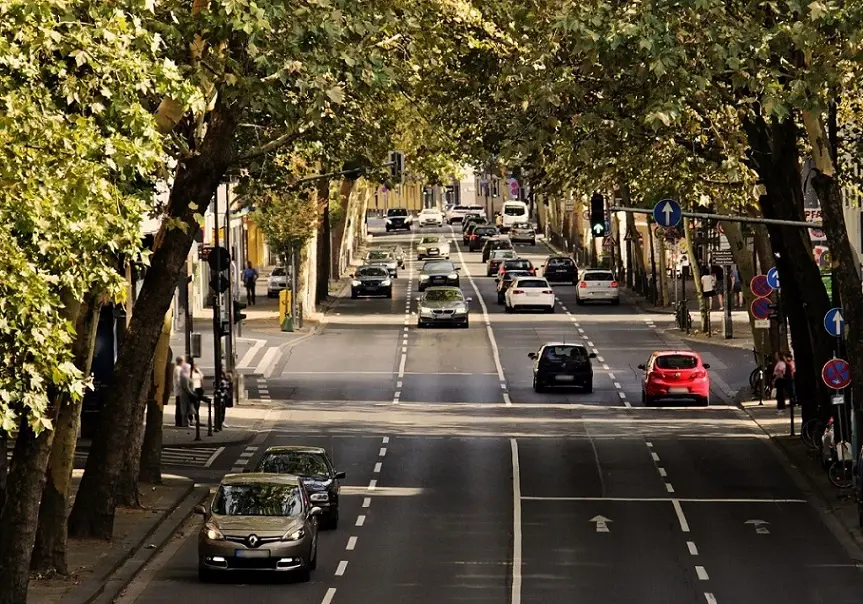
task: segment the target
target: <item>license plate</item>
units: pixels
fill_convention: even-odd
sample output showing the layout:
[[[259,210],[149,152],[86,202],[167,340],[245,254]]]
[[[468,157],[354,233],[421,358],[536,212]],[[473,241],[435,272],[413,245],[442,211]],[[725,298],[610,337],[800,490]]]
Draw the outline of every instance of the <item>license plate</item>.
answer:
[[[556,376],[556,381],[569,382],[574,381],[574,376],[564,375],[560,375]]]
[[[537,297],[541,295],[537,292],[528,292],[527,295],[531,297]]]
[[[235,550],[235,557],[240,558],[254,558],[258,559],[263,558],[270,558],[270,550]]]
[[[367,286],[366,289],[372,291],[377,290],[378,288],[378,286]]]
[[[672,394],[687,394],[689,393],[689,389],[684,387],[671,387],[673,388],[669,388],[669,393]]]

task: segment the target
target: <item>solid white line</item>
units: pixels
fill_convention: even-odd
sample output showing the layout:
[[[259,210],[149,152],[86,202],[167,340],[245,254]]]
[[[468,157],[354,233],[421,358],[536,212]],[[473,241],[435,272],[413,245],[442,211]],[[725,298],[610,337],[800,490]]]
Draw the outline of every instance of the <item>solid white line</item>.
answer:
[[[224,445],[215,451],[208,459],[205,463],[203,467],[210,467],[218,456],[225,450]]]
[[[238,368],[249,368],[255,357],[262,347],[266,344],[266,340],[254,339],[254,344],[243,356],[240,360],[237,365]]]
[[[336,588],[329,588],[323,598],[320,604],[331,604],[336,593]]]
[[[686,533],[690,533],[690,528],[681,506],[680,501],[676,499],[672,499],[671,501],[674,508],[680,524],[682,531]]]
[[[371,503],[371,498],[367,497],[366,496],[363,500],[362,507],[365,508],[369,508]]]
[[[510,438],[511,448],[513,479],[513,540],[511,604],[520,604],[521,600],[522,570],[522,532],[521,493],[519,459],[518,445],[516,438]]]
[[[386,456],[387,452],[387,448],[380,448],[379,452],[379,456],[382,457]]]
[[[377,462],[374,467],[373,472],[374,473],[380,473],[382,468],[382,464],[381,462]]]
[[[534,501],[563,502],[670,502],[697,503],[737,503],[746,504],[759,503],[768,504],[785,503],[804,504],[808,502],[803,499],[753,499],[731,498],[727,499],[707,498],[698,499],[694,498],[641,497],[600,497],[558,496],[523,496],[521,500]]]
[[[503,392],[503,394],[502,394],[505,404],[505,406],[512,406],[512,404],[510,396],[507,392]]]
[[[670,483],[665,483],[665,485],[667,492],[672,493],[676,492],[675,491],[673,485]]]
[[[718,604],[718,600],[716,598],[712,593],[706,592],[704,594],[707,604]]]
[[[661,477],[667,477],[667,473],[666,471],[663,467],[659,467],[658,470]]]
[[[343,576],[346,570],[348,563],[348,561],[344,560],[340,561],[335,572],[335,576]]]
[[[382,443],[386,444],[389,443],[390,439],[388,436],[384,436],[382,439]]]
[[[694,542],[690,541],[687,541],[687,545],[690,555],[694,556],[698,556],[699,555],[698,550]]]
[[[376,479],[371,479],[368,488],[369,491],[375,490],[376,489],[377,481]]]
[[[365,515],[359,515],[356,521],[355,526],[359,527],[363,527],[366,517]]]
[[[655,462],[659,462],[660,460],[659,456],[655,452],[651,452],[651,455],[653,459]]]
[[[709,576],[707,572],[703,566],[696,566],[695,569],[699,580],[705,581],[709,580]]]
[[[268,371],[271,371],[278,359],[280,352],[278,347],[269,347],[260,362],[254,370],[254,373],[263,375],[269,378]]]
[[[351,551],[355,549],[358,537],[354,536],[350,536],[348,540],[346,547],[346,550]]]

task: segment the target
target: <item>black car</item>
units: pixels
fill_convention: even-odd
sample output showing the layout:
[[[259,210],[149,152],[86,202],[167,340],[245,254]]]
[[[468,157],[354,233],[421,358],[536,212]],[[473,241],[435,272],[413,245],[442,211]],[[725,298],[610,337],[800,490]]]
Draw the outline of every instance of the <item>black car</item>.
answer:
[[[468,244],[469,251],[476,251],[482,249],[485,242],[489,239],[498,235],[498,231],[496,227],[491,225],[479,225],[472,230],[469,237]],[[483,262],[487,262],[487,258],[483,258]]]
[[[537,352],[528,353],[533,362],[533,387],[535,392],[541,392],[549,387],[577,387],[586,393],[591,393],[593,389],[593,373],[591,359],[596,357],[596,353],[589,353],[586,347],[580,344],[554,343],[544,344]]]
[[[438,325],[450,325],[469,328],[469,303],[472,298],[466,298],[458,287],[429,287],[422,296],[418,297],[418,315],[417,324],[419,328]]]
[[[345,479],[345,472],[336,471],[327,453],[323,448],[306,446],[274,446],[266,450],[253,471],[258,472],[295,475],[300,477],[313,505],[321,508],[323,512],[322,521],[327,528],[334,529],[338,526],[339,511],[340,480]]]
[[[388,209],[386,216],[386,224],[385,228],[387,232],[398,230],[411,230],[411,225],[410,216],[408,210],[398,208],[396,209]]]
[[[506,291],[512,284],[515,279],[522,277],[529,277],[533,276],[530,272],[522,270],[512,270],[504,273],[502,276],[495,279],[497,283],[497,304],[505,304],[505,295]]]
[[[492,250],[510,250],[514,249],[511,240],[504,236],[502,237],[496,237],[486,241],[482,249],[482,262],[487,262]]]
[[[475,229],[481,226],[487,226],[492,227],[493,225],[481,220],[475,221],[469,221],[463,231],[463,241],[464,245],[468,246],[472,234]]]
[[[434,260],[425,262],[420,272],[418,290],[423,292],[427,287],[436,286],[448,286],[460,287],[460,281],[458,271],[461,269],[457,267],[450,261],[446,260]]]
[[[565,256],[553,256],[548,257],[543,265],[543,277],[550,282],[570,282],[577,285],[578,279],[578,270],[575,262],[571,257]]]
[[[388,298],[392,298],[392,282],[389,272],[386,267],[372,265],[360,266],[355,273],[350,276],[353,278],[351,285],[351,297],[355,299],[362,295],[369,296],[384,296]]]
[[[464,217],[462,224],[462,230],[463,234],[467,232],[469,227],[474,224],[485,224],[486,220],[479,214],[469,214]]]
[[[531,276],[536,276],[536,271],[531,261],[525,258],[515,258],[511,259],[506,259],[501,262],[498,272],[498,276],[500,276],[514,270],[519,271],[526,271]]]

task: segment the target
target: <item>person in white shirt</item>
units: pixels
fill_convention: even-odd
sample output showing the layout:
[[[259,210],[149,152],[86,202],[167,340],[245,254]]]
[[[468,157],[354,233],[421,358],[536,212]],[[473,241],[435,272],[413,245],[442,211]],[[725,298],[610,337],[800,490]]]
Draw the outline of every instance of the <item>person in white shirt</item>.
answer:
[[[703,297],[707,302],[708,310],[713,310],[713,300],[716,295],[715,286],[715,278],[709,271],[709,269],[704,269],[701,276],[702,292]]]
[[[181,411],[182,409],[181,397],[182,389],[182,384],[181,380],[185,362],[183,358],[178,356],[175,360],[175,365],[173,373],[173,384],[175,400],[175,423],[176,427],[182,427],[183,424]]]
[[[193,390],[197,396],[197,400],[194,402],[190,411],[190,423],[193,424],[197,422],[200,410],[200,402],[204,395],[203,383],[204,375],[198,367],[193,359],[191,359],[190,372],[190,376]]]

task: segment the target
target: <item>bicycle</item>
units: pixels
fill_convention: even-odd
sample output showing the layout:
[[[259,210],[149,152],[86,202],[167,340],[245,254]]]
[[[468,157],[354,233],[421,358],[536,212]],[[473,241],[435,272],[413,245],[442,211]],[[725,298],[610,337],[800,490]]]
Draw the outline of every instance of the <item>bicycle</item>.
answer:
[[[677,302],[675,313],[677,326],[680,329],[689,331],[692,327],[692,317],[688,310],[687,304],[682,300]]]
[[[835,445],[834,452],[834,460],[830,464],[828,470],[828,477],[831,483],[838,488],[843,489],[850,488],[853,484],[853,473],[854,475],[853,461],[850,449],[850,443],[844,441]]]
[[[826,422],[819,418],[811,418],[802,425],[800,435],[801,439],[808,448],[815,450],[819,450],[821,446],[822,437],[827,426]]]
[[[749,384],[754,396],[758,396],[762,399],[769,399],[773,388],[773,363],[771,362],[764,365],[759,361],[757,350],[753,349],[753,354],[755,362],[757,366],[750,374],[749,379]]]

